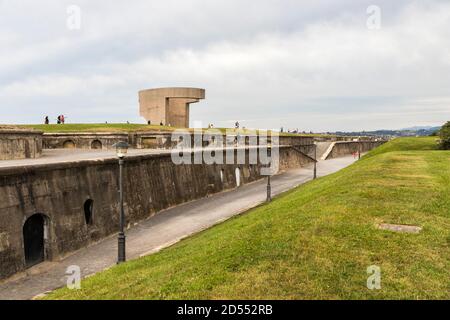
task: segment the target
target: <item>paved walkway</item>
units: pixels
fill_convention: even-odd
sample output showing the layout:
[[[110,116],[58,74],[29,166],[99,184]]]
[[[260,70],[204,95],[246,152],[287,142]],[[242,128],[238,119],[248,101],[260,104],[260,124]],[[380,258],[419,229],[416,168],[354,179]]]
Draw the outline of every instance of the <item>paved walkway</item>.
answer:
[[[0,160],[0,168],[32,166],[46,164],[70,162],[88,160],[96,160],[117,158],[115,150],[94,150],[86,149],[88,150],[80,149],[44,149],[41,157],[34,159],[4,160]],[[129,149],[129,155],[135,155],[158,154],[170,152],[170,151],[159,149]]]
[[[61,163],[68,163],[89,160],[96,160],[117,159],[116,150],[102,150],[80,149],[43,149],[41,157],[34,159],[1,160],[0,161],[0,168],[23,167]],[[128,149],[128,156],[138,156],[156,154],[169,154],[173,151],[170,149]],[[236,147],[231,147],[220,148],[208,147],[204,147],[200,149],[193,149],[202,151],[213,150],[242,149],[249,148],[244,146]],[[258,146],[250,146],[250,148],[258,148]]]
[[[156,252],[192,234],[200,231],[256,206],[266,200],[266,180],[264,179],[240,187],[236,189],[184,204],[163,211],[153,217],[138,224],[127,231],[127,260],[133,259]],[[68,266],[77,264],[81,269],[82,277],[93,274],[105,269],[115,264],[117,253],[117,238],[113,236],[91,246],[80,250],[59,262],[45,262],[30,269],[26,272],[0,283],[0,299],[31,299],[37,295],[65,285],[67,279],[65,273]],[[307,181],[312,178],[312,165],[304,168],[286,171],[272,178],[272,188],[273,194],[279,194]],[[349,165],[355,161],[352,156],[318,162],[318,175],[323,176],[337,171]]]

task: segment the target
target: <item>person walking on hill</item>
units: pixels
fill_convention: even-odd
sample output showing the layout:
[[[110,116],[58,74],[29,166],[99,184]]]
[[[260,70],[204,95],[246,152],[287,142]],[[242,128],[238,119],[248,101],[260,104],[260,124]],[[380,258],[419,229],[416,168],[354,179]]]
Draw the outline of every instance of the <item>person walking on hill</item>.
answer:
[[[49,123],[49,118],[47,115],[45,118],[45,124],[48,125]]]

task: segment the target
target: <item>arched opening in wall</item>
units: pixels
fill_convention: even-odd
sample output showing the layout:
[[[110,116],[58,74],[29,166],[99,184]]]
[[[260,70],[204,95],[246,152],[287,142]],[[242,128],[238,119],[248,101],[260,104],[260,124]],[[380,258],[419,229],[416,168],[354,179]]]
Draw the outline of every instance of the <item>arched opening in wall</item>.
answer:
[[[102,149],[102,142],[99,140],[93,140],[91,143],[91,149]]]
[[[42,262],[45,260],[45,238],[47,237],[48,231],[46,231],[46,221],[48,221],[47,217],[41,214],[34,214],[27,219],[23,227],[23,239],[24,243],[25,263],[27,268]]]
[[[241,177],[240,168],[236,168],[235,170],[236,182],[236,187],[239,187],[241,183]]]
[[[85,201],[84,206],[84,210],[85,222],[87,225],[91,225],[93,221],[93,200],[91,199],[89,199]]]
[[[75,143],[73,142],[75,141],[70,140],[66,140],[63,144],[63,148],[72,149],[76,147]]]
[[[220,172],[220,179],[223,184],[224,181],[224,169],[221,169]]]

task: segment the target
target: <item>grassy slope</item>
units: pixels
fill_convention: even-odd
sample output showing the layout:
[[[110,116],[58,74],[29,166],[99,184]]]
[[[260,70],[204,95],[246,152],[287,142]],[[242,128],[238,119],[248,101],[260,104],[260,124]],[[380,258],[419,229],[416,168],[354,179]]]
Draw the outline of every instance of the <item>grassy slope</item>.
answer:
[[[369,156],[375,156],[383,153],[395,151],[412,151],[417,150],[421,151],[430,150],[437,150],[437,137],[423,137],[419,138],[411,137],[404,137],[406,138],[395,139],[386,144],[383,145],[376,149],[371,152]]]
[[[156,254],[121,265],[84,280],[80,291],[58,290],[47,298],[118,299],[156,299],[265,298],[286,299],[323,298],[327,299],[428,298],[450,298],[450,151],[392,151],[396,149],[402,150],[419,145],[424,149],[432,149],[435,141],[428,139],[399,139],[373,152],[357,163],[337,173],[311,182],[283,195],[268,205],[263,205],[229,221],[198,234]],[[420,234],[402,234],[378,230],[375,226],[381,222],[421,225],[424,229]],[[371,291],[366,288],[366,268],[371,265],[380,265],[382,273],[382,289]]]

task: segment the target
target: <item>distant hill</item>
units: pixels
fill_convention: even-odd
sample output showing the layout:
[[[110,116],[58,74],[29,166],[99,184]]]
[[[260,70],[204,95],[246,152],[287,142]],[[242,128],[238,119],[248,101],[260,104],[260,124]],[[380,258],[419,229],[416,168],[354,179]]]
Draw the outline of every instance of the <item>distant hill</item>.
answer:
[[[402,131],[420,131],[424,130],[427,131],[435,131],[440,129],[442,127],[438,126],[414,126],[412,127],[400,129]]]
[[[347,136],[381,136],[392,137],[415,136],[428,136],[441,129],[440,125],[435,127],[429,126],[413,126],[415,127],[401,129],[397,130],[386,130],[384,129],[372,131],[346,132],[339,131],[335,133],[336,135]]]

